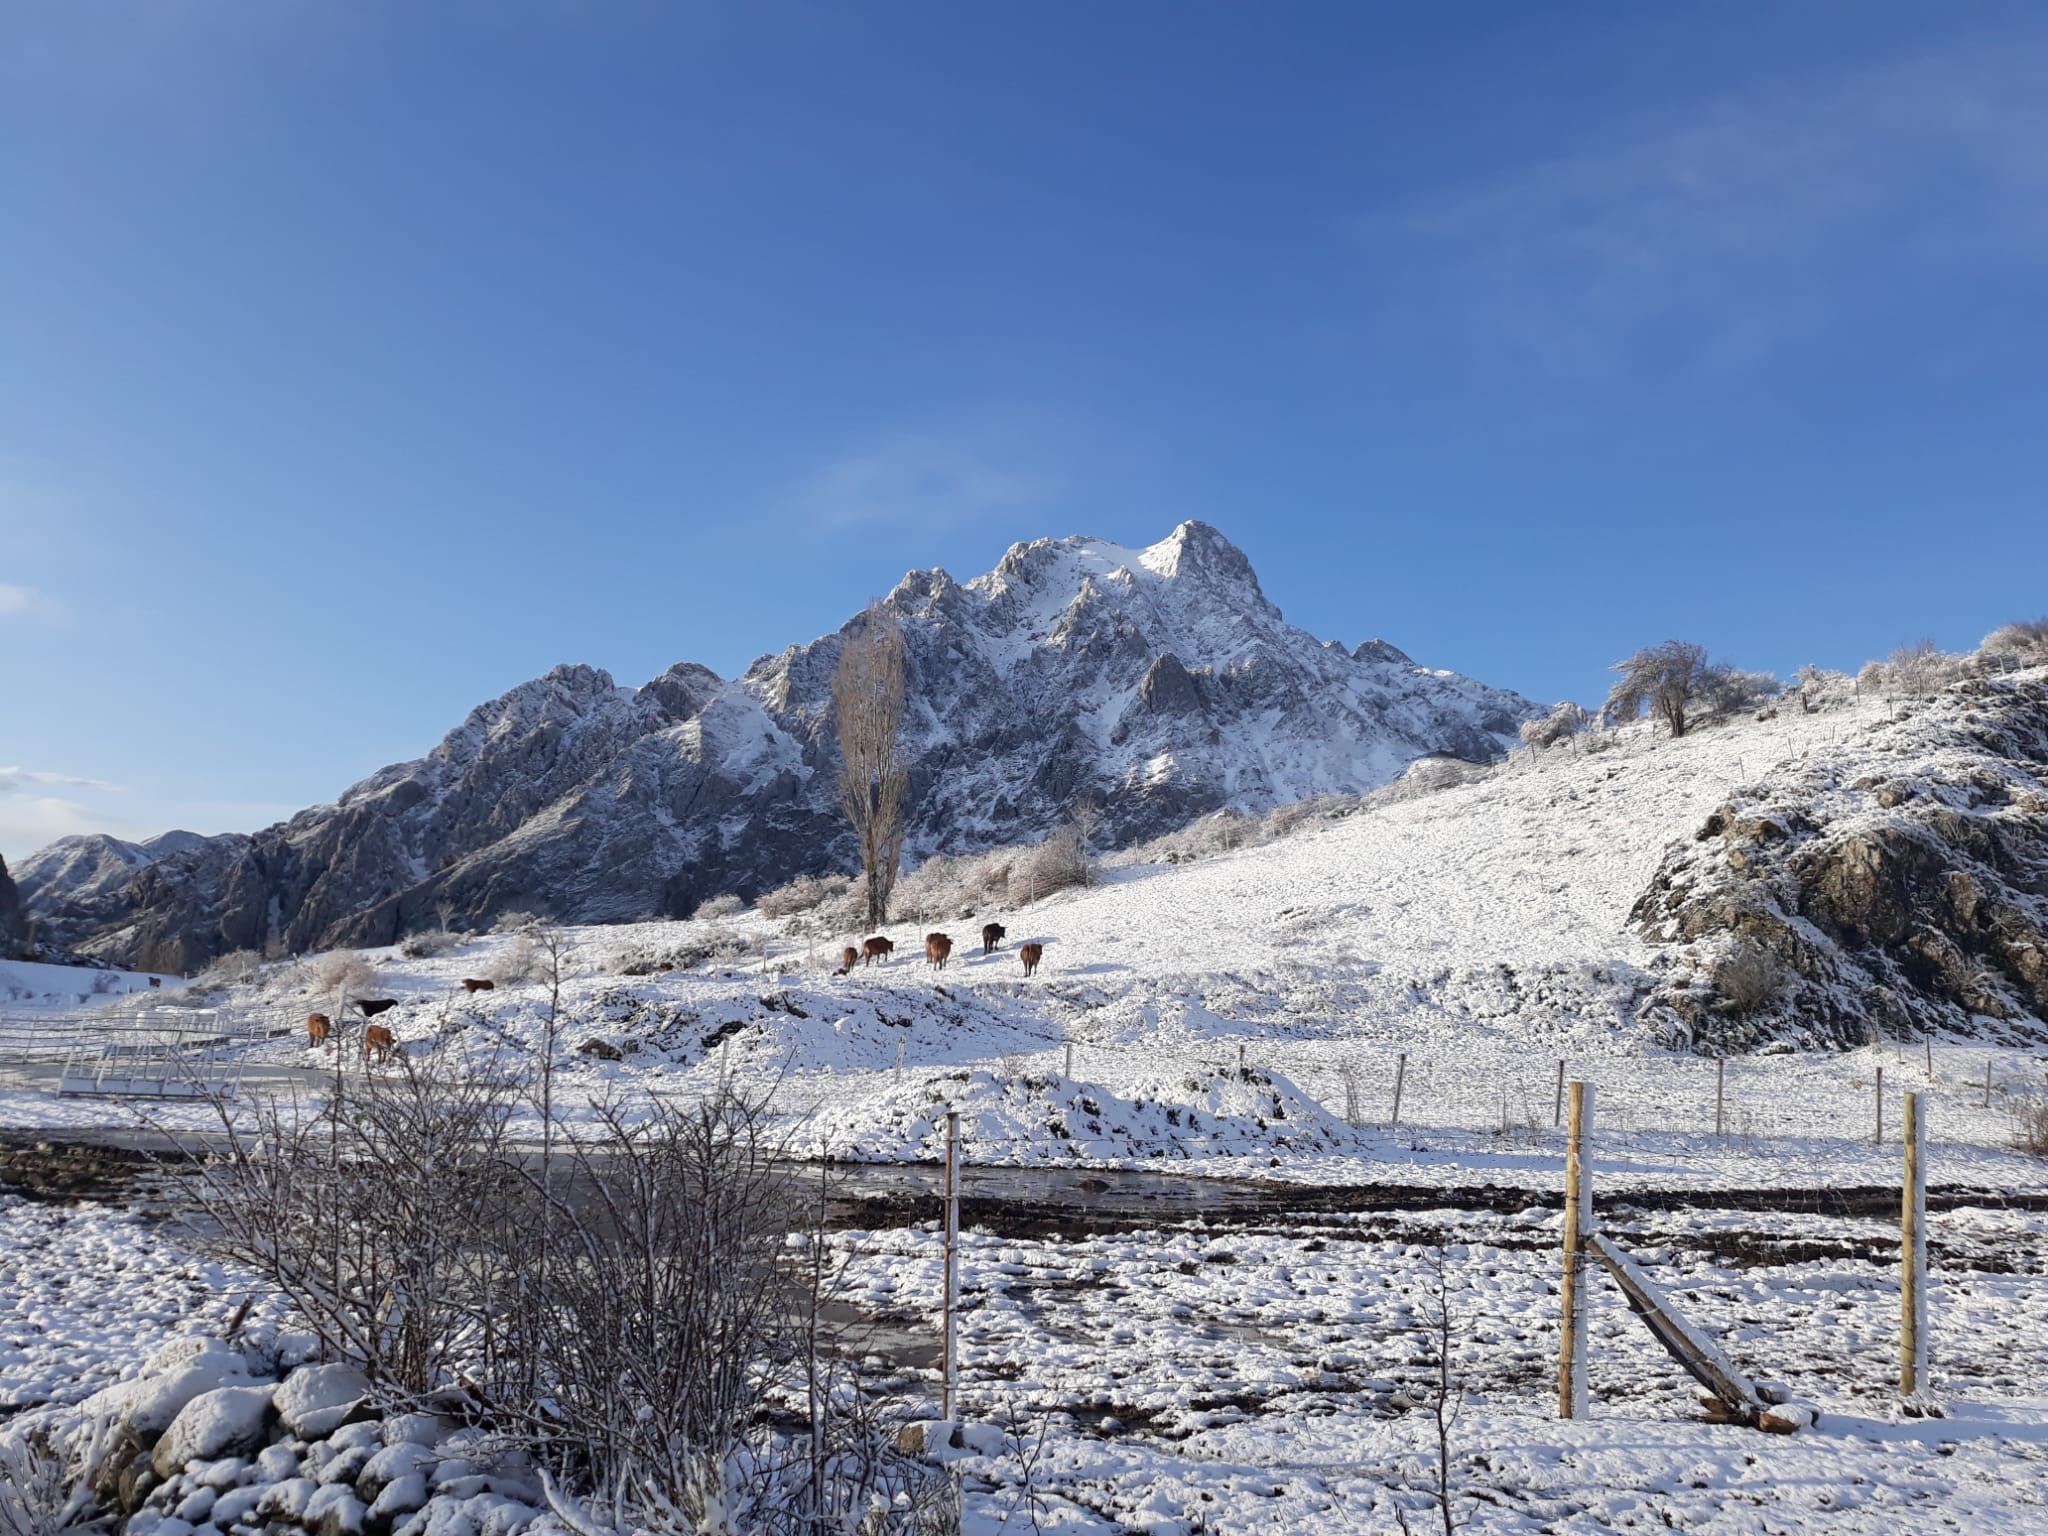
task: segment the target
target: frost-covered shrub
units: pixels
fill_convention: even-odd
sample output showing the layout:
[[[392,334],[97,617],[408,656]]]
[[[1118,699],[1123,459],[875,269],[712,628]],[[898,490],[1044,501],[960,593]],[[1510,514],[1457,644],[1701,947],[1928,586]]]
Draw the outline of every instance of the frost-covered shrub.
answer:
[[[379,974],[373,965],[361,955],[352,951],[335,951],[309,958],[302,970],[309,984],[320,993],[370,994],[379,988]]]
[[[756,902],[757,910],[765,917],[777,919],[815,910],[829,902],[845,897],[851,892],[853,883],[851,877],[839,874],[801,876],[783,886],[762,894]]]
[[[1375,792],[1374,800],[1396,802],[1428,796],[1485,778],[1490,770],[1486,766],[1448,757],[1432,756],[1416,760],[1392,783]]]
[[[1731,667],[1716,667],[1711,677],[1704,702],[1708,713],[1730,716],[1745,713],[1782,693],[1782,685],[1774,675],[1764,672],[1753,672]]]
[[[548,978],[553,958],[537,936],[537,927],[530,926],[518,933],[494,955],[486,968],[489,978],[504,986],[539,981]]]
[[[541,924],[542,919],[531,911],[517,910],[501,914],[493,924],[492,932],[499,934],[516,933],[534,928]]]
[[[749,943],[745,937],[731,928],[720,926],[693,935],[679,943],[672,950],[674,965],[685,969],[708,963],[735,959],[749,953]]]
[[[2036,1156],[2048,1157],[2048,1099],[2024,1100],[2015,1107],[2013,1115],[2014,1127],[2013,1144],[2015,1149]]]
[[[1313,822],[1333,820],[1351,814],[1362,804],[1362,797],[1332,793],[1322,793],[1270,809],[1263,817],[1260,830],[1266,840],[1285,836]]]
[[[712,897],[698,904],[691,915],[693,920],[720,920],[736,916],[745,909],[745,903],[738,895],[728,893]]]
[[[1025,904],[1064,889],[1089,886],[1095,882],[1095,872],[1087,842],[1078,826],[1068,826],[1051,833],[1039,843],[1023,850],[1013,863],[1007,884],[1013,900]]]
[[[1804,713],[1814,713],[1845,707],[1852,703],[1857,690],[1856,682],[1845,673],[1822,668],[1810,663],[1800,668],[1790,692]]]
[[[1787,971],[1777,957],[1750,940],[1740,938],[1715,960],[1711,974],[1712,987],[1730,1007],[1742,1015],[1768,1008],[1782,997],[1788,981]]]
[[[406,935],[400,942],[399,949],[402,956],[415,959],[436,957],[457,947],[463,940],[455,934],[442,930],[427,930]]]
[[[234,985],[244,985],[254,980],[261,971],[262,958],[256,951],[245,949],[231,952],[216,958],[198,978],[198,986],[208,989]]]
[[[1980,655],[1987,663],[2000,668],[2037,665],[2048,661],[2048,616],[2036,620],[2012,622],[2001,626],[1986,636],[1980,647]]]
[[[1557,703],[1549,714],[1543,718],[1524,722],[1519,731],[1521,742],[1538,749],[1552,746],[1585,730],[1591,718],[1584,708],[1573,701],[1565,700]]]
[[[1970,658],[1940,651],[1931,639],[1923,639],[1894,651],[1880,669],[1881,685],[1893,693],[1916,697],[1934,694],[1968,675],[1971,670]]]

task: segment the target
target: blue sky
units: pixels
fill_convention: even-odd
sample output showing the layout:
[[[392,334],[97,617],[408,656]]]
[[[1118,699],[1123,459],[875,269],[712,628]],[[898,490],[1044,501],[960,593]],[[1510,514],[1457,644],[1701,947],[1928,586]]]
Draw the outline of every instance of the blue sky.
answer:
[[[1239,542],[1288,616],[1326,638],[1387,637],[1419,658],[1544,698],[1598,699],[1606,665],[1636,645],[1680,634],[1753,668],[1854,664],[1922,634],[1960,648],[2003,619],[2048,611],[2043,335],[2048,316],[2048,15],[2026,5],[1212,4],[287,5],[85,0],[0,11],[0,845],[12,859],[65,831],[252,828],[428,747],[472,705],[567,659],[637,682],[683,658],[732,674],[757,655],[829,630],[914,565],[978,574],[1013,540],[1080,531],[1141,545],[1198,516]]]

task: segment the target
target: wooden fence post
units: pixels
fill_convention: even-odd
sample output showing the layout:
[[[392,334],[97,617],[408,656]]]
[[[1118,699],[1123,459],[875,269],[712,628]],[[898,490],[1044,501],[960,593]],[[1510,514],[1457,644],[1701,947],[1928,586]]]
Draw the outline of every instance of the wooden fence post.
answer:
[[[1592,1227],[1591,1182],[1586,1164],[1584,1141],[1593,1119],[1594,1095],[1591,1084],[1571,1082],[1566,1154],[1566,1192],[1561,1300],[1562,1316],[1559,1376],[1559,1417],[1566,1419],[1585,1418],[1588,1409],[1585,1275],[1585,1244]]]
[[[1987,1054],[1985,1069],[1983,1103],[1982,1107],[1988,1110],[1991,1100],[1993,1065],[1991,1057]]]
[[[1922,1153],[1924,1122],[1917,1092],[1903,1095],[1904,1184],[1902,1202],[1902,1262],[1901,1281],[1902,1315],[1900,1377],[1900,1394],[1910,1398],[1924,1390],[1927,1381],[1925,1284],[1927,1256],[1925,1221],[1925,1171]]]
[[[1725,1135],[1725,1058],[1717,1058],[1716,1116],[1716,1136]]]
[[[958,1111],[948,1110],[946,1131],[944,1254],[944,1309],[942,1351],[942,1391],[941,1418],[949,1424],[954,1421],[956,1404],[957,1360],[958,1237],[959,1217]]]
[[[1557,1065],[1553,1120],[1554,1129],[1562,1124],[1562,1115],[1566,1064],[1564,1059],[1559,1059]]]
[[[1881,1144],[1883,1137],[1883,1087],[1884,1071],[1881,1065],[1876,1068],[1875,1125],[1874,1144]]]
[[[1391,1125],[1398,1126],[1405,1075],[1406,1052],[1398,1053],[1396,1080],[1394,1089]]]
[[[1066,1080],[1071,1081],[1073,1076],[1073,1060],[1074,1048],[1072,1042],[1067,1042],[1065,1046],[1064,1059],[1064,1076]]]

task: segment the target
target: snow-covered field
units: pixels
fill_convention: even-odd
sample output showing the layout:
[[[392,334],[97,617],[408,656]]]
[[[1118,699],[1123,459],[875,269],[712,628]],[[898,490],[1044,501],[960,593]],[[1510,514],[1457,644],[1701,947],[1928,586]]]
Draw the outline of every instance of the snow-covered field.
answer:
[[[1403,1390],[1426,1384],[1430,1287],[1441,1272],[1453,1315],[1453,1362],[1465,1399],[1452,1440],[1457,1514],[1485,1532],[2048,1531],[2048,1163],[2010,1148],[2013,1106],[2043,1092],[2039,1052],[1972,1039],[1886,1042],[1846,1054],[1785,1049],[1725,1065],[1669,1049],[1632,1005],[1668,961],[1627,927],[1628,909],[1673,839],[1687,836],[1733,789],[1788,758],[1833,754],[1845,767],[1885,757],[1906,725],[1879,706],[1712,729],[1672,742],[1629,731],[1606,751],[1520,758],[1479,783],[1373,807],[1261,847],[1174,867],[1118,868],[1084,891],[940,925],[896,925],[899,958],[941,926],[957,941],[942,973],[917,958],[833,975],[840,943],[753,915],[567,932],[555,1092],[571,1119],[596,1098],[699,1094],[727,1077],[773,1092],[795,1151],[877,1161],[931,1161],[949,1108],[970,1161],[1258,1178],[1293,1187],[1410,1186],[1396,1206],[1042,1235],[966,1234],[962,1331],[966,1415],[980,1425],[957,1459],[973,1531],[1393,1531],[1436,1527],[1428,1419]],[[162,1231],[122,1215],[0,1205],[0,1261],[11,1271],[0,1401],[72,1401],[145,1358],[155,1338],[212,1326],[245,1281],[177,1252]],[[1688,1383],[1600,1281],[1595,1320],[1595,1413],[1588,1421],[1555,1419],[1559,1066],[1598,1087],[1595,1181],[1605,1223],[1740,1364],[1821,1410],[1821,1428],[1787,1438],[1702,1423]],[[518,940],[492,936],[412,960],[372,951],[381,993],[400,1000],[380,1021],[436,1071],[532,1070],[549,1018],[549,988],[502,975]],[[1897,1187],[1899,1094],[1931,1100],[1935,1418],[1901,1414],[1894,1389],[1898,1303],[1896,1222],[1782,1213],[1719,1192]],[[186,999],[218,1010],[196,1034],[240,1073],[239,1091],[320,1094],[338,1059],[304,1043],[307,1012],[333,1010],[301,966],[268,967],[254,982]],[[923,1227],[837,1233],[833,1240],[855,1300],[894,1331],[927,1335],[936,1326],[940,1241]],[[199,1106],[56,1097],[48,1061],[0,1064],[0,1124],[44,1129],[200,1124]],[[41,1007],[49,1039],[86,1040],[141,999]],[[728,929],[745,953],[718,963],[625,975]],[[932,1388],[919,1360],[905,1366],[903,1408],[918,1413]],[[1039,974],[1024,978],[1015,949],[1047,946]],[[1002,950],[973,942],[989,918],[1006,923]]]

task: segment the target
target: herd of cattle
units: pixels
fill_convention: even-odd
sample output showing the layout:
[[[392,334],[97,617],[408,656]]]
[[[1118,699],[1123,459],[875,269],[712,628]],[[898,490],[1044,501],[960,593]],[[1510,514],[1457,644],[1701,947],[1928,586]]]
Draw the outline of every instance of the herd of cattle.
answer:
[[[882,935],[866,939],[861,947],[846,946],[841,951],[841,965],[833,974],[846,976],[857,966],[889,962],[896,947],[893,941]],[[934,931],[925,937],[925,955],[928,966],[942,970],[948,964],[954,945],[951,935]],[[1042,959],[1044,946],[1039,942],[1027,942],[1018,948],[1025,975],[1033,975]],[[983,956],[993,953],[1007,935],[1005,926],[992,922],[982,927]]]
[[[402,1049],[391,1027],[369,1022],[398,1004],[399,998],[348,999],[343,1007],[356,1009],[365,1021],[361,1050],[368,1061],[385,1062]],[[833,973],[844,977],[857,966],[889,962],[897,946],[885,936],[868,937],[861,947],[845,946],[841,952],[841,966]],[[933,968],[945,969],[954,946],[951,936],[937,931],[925,936],[926,963]],[[306,1019],[307,1040],[312,1047],[326,1047],[334,1035],[335,1022],[328,1014],[315,1012]],[[1026,942],[1017,949],[1026,976],[1034,975],[1043,958],[1043,942]],[[982,927],[984,957],[999,949],[1008,932],[1003,925],[991,922]],[[459,983],[468,995],[495,990],[495,981],[467,977]],[[674,965],[665,961],[657,967],[659,972],[672,972]]]

